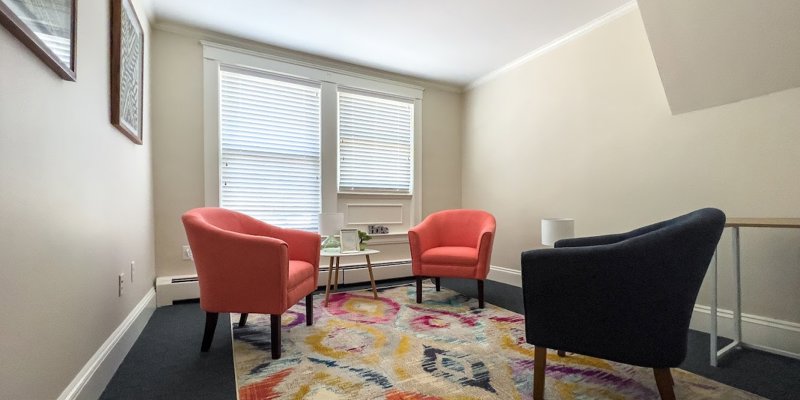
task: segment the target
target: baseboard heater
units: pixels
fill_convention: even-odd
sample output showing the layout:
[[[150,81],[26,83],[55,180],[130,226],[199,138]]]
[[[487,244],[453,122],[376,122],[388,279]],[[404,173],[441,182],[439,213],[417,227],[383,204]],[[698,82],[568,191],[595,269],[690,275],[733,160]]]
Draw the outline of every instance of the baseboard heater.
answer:
[[[177,276],[165,276],[156,278],[156,299],[158,307],[170,305],[177,301],[199,299],[199,285],[197,275],[179,275]],[[376,281],[412,276],[410,260],[372,263],[374,277]],[[369,275],[366,263],[341,266],[338,280],[340,284],[347,284],[369,282]],[[328,278],[328,264],[320,267],[318,283],[323,290]]]

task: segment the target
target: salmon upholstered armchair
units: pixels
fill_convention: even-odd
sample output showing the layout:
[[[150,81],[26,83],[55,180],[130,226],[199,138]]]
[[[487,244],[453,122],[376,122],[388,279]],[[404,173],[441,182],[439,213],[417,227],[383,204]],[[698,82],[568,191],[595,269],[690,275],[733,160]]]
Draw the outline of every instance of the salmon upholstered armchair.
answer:
[[[483,284],[488,274],[496,223],[495,218],[489,213],[479,210],[457,209],[437,212],[428,216],[423,222],[408,231],[413,273],[416,278],[416,303],[422,303],[422,279],[429,277],[435,278],[436,290],[440,291],[440,277],[476,279],[478,284],[478,293],[479,307],[484,308]]]
[[[210,348],[219,313],[232,312],[241,313],[239,326],[244,326],[249,313],[271,314],[271,347],[273,360],[281,357],[281,314],[305,297],[306,313],[306,325],[313,325],[313,292],[317,287],[320,252],[320,236],[314,233],[277,227],[240,213],[222,208],[196,208],[185,213],[182,218],[197,271],[200,289],[200,306],[206,313],[206,322],[201,351],[205,352]]]

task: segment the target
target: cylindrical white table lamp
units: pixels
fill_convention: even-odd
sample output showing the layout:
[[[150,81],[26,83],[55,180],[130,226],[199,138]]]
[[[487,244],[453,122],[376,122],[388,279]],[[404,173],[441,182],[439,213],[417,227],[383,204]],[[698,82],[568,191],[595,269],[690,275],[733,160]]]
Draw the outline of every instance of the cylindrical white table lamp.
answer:
[[[552,247],[556,241],[561,239],[572,238],[574,237],[574,219],[570,218],[546,218],[541,220],[541,241],[543,245]]]

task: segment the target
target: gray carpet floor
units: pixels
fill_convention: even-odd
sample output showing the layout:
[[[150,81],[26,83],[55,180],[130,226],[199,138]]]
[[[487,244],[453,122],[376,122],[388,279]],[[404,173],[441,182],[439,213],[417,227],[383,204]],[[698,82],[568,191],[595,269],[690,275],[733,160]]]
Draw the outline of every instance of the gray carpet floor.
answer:
[[[199,353],[205,317],[197,302],[158,308],[144,330],[103,393],[100,399],[207,399],[236,400],[230,333],[230,318],[226,315],[220,315],[212,347],[208,353]],[[800,361],[754,350],[740,350],[725,358],[718,369],[708,365],[709,344],[708,335],[700,332],[689,331],[688,356],[680,368],[771,399],[800,399]],[[522,294],[519,288],[491,281],[486,281],[486,302],[520,313],[522,312]],[[473,297],[477,295],[475,282],[454,279],[442,279],[442,285]],[[394,281],[382,284],[396,285],[405,281]],[[357,284],[352,289],[366,287]]]

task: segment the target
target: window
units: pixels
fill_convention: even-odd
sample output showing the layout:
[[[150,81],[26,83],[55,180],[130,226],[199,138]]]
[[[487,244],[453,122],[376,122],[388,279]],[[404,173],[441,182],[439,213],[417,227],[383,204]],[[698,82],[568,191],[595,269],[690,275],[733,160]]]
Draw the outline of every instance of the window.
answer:
[[[321,209],[320,158],[320,86],[267,75],[263,73],[228,67],[222,67],[220,75],[220,205],[282,227],[318,231],[318,215]]]
[[[412,194],[412,147],[414,114],[413,101],[392,99],[373,95],[355,93],[347,91],[340,91],[338,96],[339,114],[339,150],[338,186],[340,192],[363,192]]]
[[[288,228],[317,231],[319,212],[345,213],[345,228],[366,230],[368,224],[388,225],[391,234],[404,238],[406,230],[420,221],[421,205],[419,172],[421,123],[422,87],[319,65],[202,41],[204,68],[204,154],[205,200],[206,206],[220,206],[240,211],[269,223]]]

